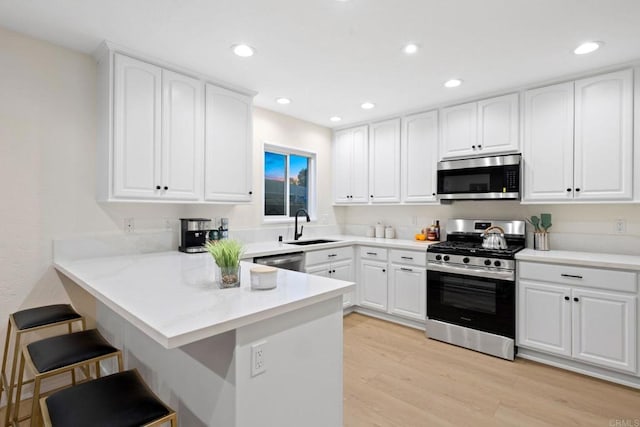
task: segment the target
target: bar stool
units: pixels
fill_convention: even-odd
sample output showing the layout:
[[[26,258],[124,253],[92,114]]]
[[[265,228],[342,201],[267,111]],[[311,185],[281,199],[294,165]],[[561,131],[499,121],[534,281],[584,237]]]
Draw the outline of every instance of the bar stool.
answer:
[[[38,425],[40,393],[41,380],[49,377],[73,371],[77,368],[89,367],[95,365],[96,377],[100,378],[100,362],[110,358],[117,358],[119,372],[123,370],[122,352],[107,342],[96,329],[92,329],[53,337],[34,342],[24,347],[20,361],[16,398],[16,406],[17,408],[22,389],[25,371],[27,367],[33,376],[34,386],[33,390],[32,409],[30,415],[18,420],[18,413],[16,409],[13,419],[14,425],[30,417],[31,421],[31,426]],[[71,383],[76,384],[74,376]]]
[[[42,415],[45,427],[66,427],[89,426],[100,427],[113,426],[124,427],[155,426],[169,421],[172,427],[177,426],[177,417],[175,412],[161,401],[148,387],[136,370],[129,370],[104,377],[59,391],[41,399]]]
[[[10,314],[8,322],[0,379],[0,399],[2,396],[2,392],[6,390],[7,396],[7,403],[4,426],[7,426],[10,418],[11,408],[11,403],[13,399],[13,391],[16,386],[15,382],[16,378],[16,368],[22,335],[28,333],[48,328],[68,324],[68,333],[72,333],[72,327],[74,322],[80,322],[80,329],[85,330],[85,319],[79,314],[68,304],[56,304],[26,309]],[[7,365],[8,356],[10,349],[12,329],[15,333],[13,344],[13,356],[10,371],[7,372]],[[8,381],[7,373],[10,375],[10,381]],[[31,383],[30,379],[27,383]]]

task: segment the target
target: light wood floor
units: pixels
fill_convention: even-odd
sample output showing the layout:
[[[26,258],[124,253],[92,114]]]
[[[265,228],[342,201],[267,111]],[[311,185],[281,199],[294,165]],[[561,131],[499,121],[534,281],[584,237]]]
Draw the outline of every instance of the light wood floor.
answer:
[[[423,332],[354,313],[344,318],[344,425],[349,427],[362,426],[559,426],[586,426],[615,427],[640,426],[640,391],[589,377],[521,359],[511,362],[426,338]]]

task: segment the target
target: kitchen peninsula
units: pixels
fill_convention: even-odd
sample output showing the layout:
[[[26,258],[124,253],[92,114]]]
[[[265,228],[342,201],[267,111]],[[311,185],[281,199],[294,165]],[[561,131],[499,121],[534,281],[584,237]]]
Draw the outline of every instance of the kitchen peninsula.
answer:
[[[55,268],[96,299],[96,324],[106,338],[124,351],[126,368],[137,368],[154,391],[179,413],[180,426],[244,426],[267,425],[290,426],[342,426],[342,294],[355,290],[353,283],[282,270],[278,271],[277,289],[253,292],[250,286],[250,263],[241,263],[241,284],[240,288],[220,289],[213,283],[214,263],[208,254],[184,254],[173,251],[155,253],[75,259],[56,256]]]

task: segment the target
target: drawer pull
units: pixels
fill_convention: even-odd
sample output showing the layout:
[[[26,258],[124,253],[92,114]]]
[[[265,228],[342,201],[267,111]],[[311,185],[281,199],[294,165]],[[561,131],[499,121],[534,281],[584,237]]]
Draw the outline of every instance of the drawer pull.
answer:
[[[413,272],[413,269],[409,268],[402,267],[400,268],[402,272],[403,271]]]
[[[413,260],[414,259],[413,257],[401,256],[401,259],[409,260]]]
[[[583,277],[579,275],[575,275],[567,274],[562,273],[561,276],[564,277],[580,279],[584,278]]]
[[[379,255],[375,252],[367,252],[366,254],[369,255],[376,256]]]
[[[568,296],[564,296],[564,300],[567,301],[571,300],[570,299],[570,297]]]
[[[329,259],[330,258],[335,257],[338,255],[336,254],[328,254]]]

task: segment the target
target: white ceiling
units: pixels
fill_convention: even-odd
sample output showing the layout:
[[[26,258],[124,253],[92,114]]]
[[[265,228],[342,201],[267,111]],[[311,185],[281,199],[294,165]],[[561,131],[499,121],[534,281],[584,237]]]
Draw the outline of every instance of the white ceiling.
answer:
[[[347,1],[323,0],[0,0],[0,26],[91,54],[103,39],[258,92],[255,105],[331,127],[392,115],[595,68],[640,59],[640,0],[353,0]],[[604,41],[604,47],[590,55],[576,56],[571,52],[580,43],[589,40]],[[258,51],[252,58],[242,59],[232,54],[229,46],[241,42],[248,43]],[[401,48],[409,41],[418,43],[422,49],[414,56],[403,55]],[[464,79],[460,88],[446,89],[441,84],[452,77]],[[367,112],[359,107],[363,101],[373,101],[378,107]],[[281,96],[292,98],[292,103],[284,107],[274,102]],[[334,114],[344,118],[336,125],[328,120]]]

